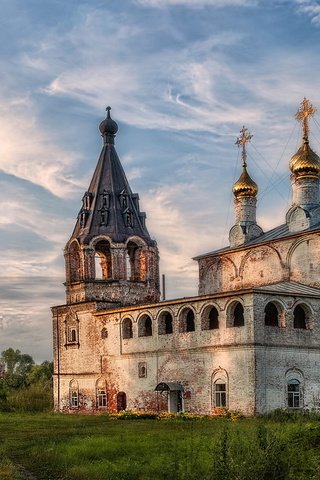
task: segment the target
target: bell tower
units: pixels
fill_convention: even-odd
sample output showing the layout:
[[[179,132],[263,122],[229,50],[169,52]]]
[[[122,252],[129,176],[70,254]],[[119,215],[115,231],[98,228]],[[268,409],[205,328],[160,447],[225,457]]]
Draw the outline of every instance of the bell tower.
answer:
[[[107,107],[107,118],[101,122],[99,129],[103,138],[103,147],[89,187],[84,194],[74,230],[65,248],[66,276],[66,296],[68,305],[89,301],[102,301],[106,308],[158,302],[160,298],[159,283],[159,256],[156,242],[151,239],[145,224],[146,214],[140,211],[138,194],[132,192],[122,166],[115,149],[114,140],[119,127],[110,114],[111,107]]]

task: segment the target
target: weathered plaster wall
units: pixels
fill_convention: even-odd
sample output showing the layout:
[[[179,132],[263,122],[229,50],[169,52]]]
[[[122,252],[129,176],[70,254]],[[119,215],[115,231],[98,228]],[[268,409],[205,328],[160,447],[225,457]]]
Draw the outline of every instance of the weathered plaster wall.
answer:
[[[203,295],[222,292],[234,291],[238,289],[271,284],[284,281],[296,281],[308,285],[320,287],[320,236],[316,232],[270,242],[266,245],[254,245],[250,247],[206,256],[199,259],[199,295]]]
[[[212,375],[219,369],[225,371],[228,378],[228,408],[249,414],[286,406],[286,397],[278,394],[286,389],[284,370],[295,367],[306,373],[305,393],[315,389],[308,382],[320,382],[320,373],[317,369],[312,372],[312,362],[310,354],[317,356],[320,334],[319,317],[320,299],[262,293],[247,293],[241,294],[215,295],[137,307],[129,307],[95,314],[95,307],[84,306],[75,314],[79,325],[78,342],[67,342],[67,326],[70,321],[72,328],[75,323],[68,315],[69,309],[62,306],[58,312],[60,379],[60,408],[69,410],[70,382],[76,380],[79,386],[79,408],[87,410],[96,409],[96,386],[99,379],[105,381],[108,400],[107,410],[113,411],[117,409],[116,393],[125,392],[127,396],[127,408],[146,410],[166,407],[166,394],[160,394],[153,391],[159,382],[177,382],[184,386],[184,407],[186,411],[211,413],[215,405],[212,396]],[[304,305],[309,310],[307,330],[293,329],[293,309],[298,304]],[[264,310],[270,300],[279,306],[279,327],[264,326]],[[235,302],[240,302],[244,307],[245,326],[240,327],[228,326]],[[195,331],[181,332],[180,323],[186,308],[191,308],[195,316]],[[205,324],[204,319],[211,307],[215,307],[219,314],[219,329],[203,330]],[[173,320],[173,334],[161,334],[160,322],[164,312],[171,313]],[[139,322],[146,314],[150,316],[152,323],[152,336],[139,336]],[[121,338],[122,324],[125,319],[132,320],[132,338]],[[145,367],[145,376],[139,375],[141,364]],[[55,372],[58,372],[57,350],[55,360]],[[58,408],[56,376],[56,408]],[[310,392],[305,399],[310,404]],[[57,345],[57,332],[55,331],[55,345]],[[54,327],[58,324],[54,318]]]

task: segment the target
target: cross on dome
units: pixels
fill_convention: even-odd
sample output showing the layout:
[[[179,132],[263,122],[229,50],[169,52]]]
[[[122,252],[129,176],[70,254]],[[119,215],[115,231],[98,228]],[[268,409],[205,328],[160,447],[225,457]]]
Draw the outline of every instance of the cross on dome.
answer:
[[[309,100],[304,97],[303,101],[300,103],[300,107],[298,111],[296,112],[295,116],[296,120],[303,124],[303,134],[305,139],[309,138],[308,137],[309,129],[309,117],[311,117],[316,113],[317,109],[317,108],[313,106]]]
[[[242,157],[243,167],[247,167],[247,161],[246,163],[247,158],[246,145],[249,141],[250,142],[253,137],[254,136],[249,133],[247,133],[248,129],[243,126],[239,133],[242,134],[238,137],[235,143],[239,148],[242,144]]]

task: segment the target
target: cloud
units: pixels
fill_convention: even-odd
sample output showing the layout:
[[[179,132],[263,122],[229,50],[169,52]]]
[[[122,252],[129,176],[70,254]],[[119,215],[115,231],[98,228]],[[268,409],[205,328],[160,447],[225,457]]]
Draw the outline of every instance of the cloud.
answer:
[[[144,6],[151,7],[155,7],[160,8],[174,6],[182,6],[196,8],[207,7],[226,8],[224,7],[237,6],[246,7],[255,6],[258,2],[255,0],[135,0],[137,4]]]
[[[319,26],[320,24],[320,6],[318,2],[313,0],[294,0],[294,2],[298,5],[297,9],[298,13],[307,14],[311,19],[311,21],[314,25]]]
[[[59,197],[68,197],[79,191],[80,183],[78,179],[72,175],[72,166],[77,162],[77,155],[57,146],[50,133],[42,128],[40,120],[37,116],[34,102],[27,97],[12,96],[8,98],[0,95],[0,170],[6,173],[40,186]]]
[[[197,264],[192,258],[202,252],[222,247],[220,243],[224,233],[224,227],[214,221],[222,211],[212,209],[211,201],[209,205],[204,196],[200,197],[197,182],[190,179],[188,183],[177,183],[161,187],[144,193],[143,199],[148,207],[148,227],[151,234],[155,236],[160,252],[161,264],[161,272],[165,273],[171,286],[169,296],[177,296],[195,295],[197,291],[197,284],[198,268]],[[195,208],[195,201],[198,206]]]

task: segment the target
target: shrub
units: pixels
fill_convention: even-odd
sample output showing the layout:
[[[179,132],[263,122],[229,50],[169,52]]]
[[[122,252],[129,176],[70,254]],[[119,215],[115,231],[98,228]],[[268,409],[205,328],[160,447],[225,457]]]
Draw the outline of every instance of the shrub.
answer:
[[[52,392],[51,388],[46,388],[40,384],[38,385],[33,385],[27,388],[14,391],[11,391],[8,395],[6,403],[7,410],[15,412],[44,412],[48,411],[52,409]]]

